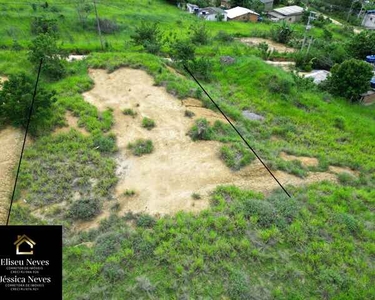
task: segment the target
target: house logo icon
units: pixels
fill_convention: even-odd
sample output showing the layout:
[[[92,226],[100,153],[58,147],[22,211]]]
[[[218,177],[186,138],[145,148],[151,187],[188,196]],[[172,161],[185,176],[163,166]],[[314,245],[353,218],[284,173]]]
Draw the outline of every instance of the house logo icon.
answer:
[[[33,255],[33,248],[36,243],[34,241],[24,234],[22,236],[20,235],[17,236],[17,240],[14,243],[15,246],[16,244],[16,255]],[[20,251],[20,246],[25,243],[29,245],[30,251],[26,252],[24,252]]]

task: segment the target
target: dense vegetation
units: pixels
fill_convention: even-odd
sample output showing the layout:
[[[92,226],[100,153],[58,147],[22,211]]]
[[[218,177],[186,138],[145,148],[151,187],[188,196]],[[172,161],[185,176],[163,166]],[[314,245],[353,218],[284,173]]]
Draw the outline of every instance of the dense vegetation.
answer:
[[[250,48],[233,37],[254,36],[277,39],[297,48],[301,47],[305,25],[208,22],[203,24],[194,17],[162,1],[129,1],[125,4],[100,1],[98,10],[103,31],[103,52],[97,32],[92,2],[82,1],[72,4],[50,1],[47,8],[44,1],[31,4],[9,3],[0,7],[4,17],[0,19],[0,74],[11,77],[0,96],[12,100],[14,80],[24,80],[30,88],[41,49],[48,49],[46,59],[50,67],[42,73],[41,90],[51,101],[41,102],[43,109],[39,119],[49,126],[40,126],[32,145],[26,148],[17,196],[19,200],[15,204],[11,218],[12,224],[62,223],[67,227],[64,236],[64,299],[371,299],[375,293],[375,228],[374,224],[375,186],[375,161],[373,155],[375,131],[374,108],[352,103],[331,86],[320,88],[290,72],[267,65],[262,59],[295,60],[300,68],[323,66],[329,70],[337,63],[357,65],[372,48],[373,35],[366,33],[355,35],[347,28],[324,22],[310,31],[315,40],[308,55],[305,50],[294,53],[271,53],[263,46]],[[191,97],[199,98],[207,108],[215,109],[185,71],[183,64],[188,65],[250,143],[273,170],[282,170],[304,178],[309,172],[326,171],[330,165],[349,167],[358,172],[357,176],[339,174],[337,182],[322,182],[300,187],[287,186],[291,199],[278,191],[265,195],[231,186],[217,187],[211,198],[211,207],[197,214],[184,213],[156,218],[145,214],[117,214],[119,206],[113,196],[113,189],[117,181],[115,155],[117,149],[115,136],[110,133],[114,121],[112,110],[101,111],[83,100],[81,93],[93,87],[87,68],[104,68],[111,71],[124,66],[144,69],[155,78],[155,83],[180,98]],[[198,119],[187,134],[194,140],[215,140],[223,143],[218,155],[234,173],[254,160],[228,124]],[[70,229],[72,222],[93,219],[109,201],[112,213],[98,228],[78,233]],[[66,133],[52,133],[52,129],[63,125],[66,110],[71,112],[88,134],[84,134],[74,129]],[[136,140],[129,144],[129,152],[135,155],[151,155],[154,148],[152,140]],[[304,167],[299,161],[285,161],[278,155],[283,151],[290,154],[317,157],[319,166]],[[90,53],[86,60],[67,63],[64,59],[67,53]],[[263,121],[247,119],[242,113],[245,109],[265,116]],[[0,112],[2,125],[9,124],[19,125],[12,115]],[[159,125],[146,117],[139,125],[149,129]],[[124,107],[126,118],[136,117],[136,111]],[[128,199],[137,195],[132,189],[123,193]],[[358,41],[370,48],[350,47]],[[192,194],[193,201],[200,201],[200,194]],[[31,98],[29,92],[21,91],[27,101]],[[340,71],[336,65],[331,82]],[[171,66],[185,77],[170,71]],[[232,57],[229,63],[221,57]],[[194,116],[187,110],[186,117]]]

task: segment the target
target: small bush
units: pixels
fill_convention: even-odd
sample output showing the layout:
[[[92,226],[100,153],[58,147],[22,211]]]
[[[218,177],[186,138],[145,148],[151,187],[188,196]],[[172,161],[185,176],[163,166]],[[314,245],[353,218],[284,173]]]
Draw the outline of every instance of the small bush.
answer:
[[[293,82],[292,81],[285,78],[272,75],[268,83],[268,87],[271,93],[278,94],[289,94],[291,91],[293,84]]]
[[[117,281],[122,280],[125,276],[126,273],[125,272],[123,268],[117,263],[112,262],[108,262],[104,264],[102,271],[103,274],[106,279],[113,283]]]
[[[94,252],[96,257],[100,260],[104,260],[105,259],[112,254],[117,252],[121,248],[121,244],[124,239],[127,237],[118,232],[109,232],[101,235],[96,239],[95,244]]]
[[[116,141],[116,136],[113,134],[106,135],[100,134],[93,136],[93,142],[95,147],[101,152],[114,152],[117,150]]]
[[[253,299],[252,298],[250,287],[251,285],[248,277],[244,272],[240,271],[233,271],[229,278],[227,292],[230,299],[243,300]]]
[[[152,216],[145,214],[141,214],[138,218],[136,222],[137,226],[146,228],[150,228],[154,226],[156,222],[154,218]]]
[[[257,217],[258,219],[258,224],[263,227],[269,227],[274,224],[276,219],[277,215],[275,208],[268,202],[263,200],[253,199],[248,199],[242,202],[242,211],[246,217],[250,218],[251,217]]]
[[[189,40],[178,40],[173,43],[172,43],[170,47],[171,49],[171,56],[174,60],[183,62],[184,64],[188,61],[194,60],[195,56],[195,47],[191,43]]]
[[[138,156],[143,156],[141,155],[152,153],[154,149],[153,144],[151,140],[138,139],[133,143],[129,143],[127,148],[131,150],[133,154],[133,155]]]
[[[110,34],[115,32],[119,30],[119,27],[116,22],[108,19],[99,19],[100,29],[101,27],[101,32],[105,34]],[[96,23],[94,24],[96,25]],[[96,28],[96,26],[94,27]]]
[[[206,45],[209,43],[209,39],[210,39],[208,30],[206,27],[205,23],[201,23],[190,27],[191,33],[191,40],[194,44],[201,45]]]
[[[354,233],[358,233],[360,229],[359,223],[352,215],[345,213],[341,213],[336,216],[336,220],[341,224],[345,226],[350,232]]]
[[[234,37],[226,32],[224,31],[219,31],[217,35],[216,34],[215,39],[222,42],[227,43],[234,41]]]
[[[341,116],[337,116],[336,118],[335,116],[334,122],[334,126],[339,129],[342,130],[344,130],[346,126],[345,118]]]
[[[67,216],[73,219],[88,220],[89,220],[96,216],[100,213],[102,207],[101,202],[97,199],[81,199],[76,201],[71,205]]]
[[[154,120],[150,119],[151,118],[144,117],[142,120],[142,127],[148,129],[146,130],[150,130],[152,129],[156,126]]]
[[[201,195],[197,193],[193,193],[191,196],[194,200],[198,200],[201,199]]]
[[[220,155],[221,159],[223,159],[226,165],[233,170],[238,170],[252,162],[254,160],[254,156],[250,151],[249,149],[248,149],[240,143],[236,143],[229,146],[223,146],[220,151]]]
[[[194,141],[199,140],[208,140],[212,139],[213,132],[209,125],[208,121],[205,119],[200,119],[196,120],[195,124],[190,130],[188,133],[188,134]]]
[[[137,111],[136,113],[133,109],[127,108],[128,109],[123,109],[122,111],[124,115],[128,115],[133,117],[133,118],[137,115]]]
[[[131,197],[136,195],[136,192],[133,190],[127,190],[124,192],[124,196]]]
[[[146,51],[151,53],[156,54],[160,51],[162,34],[157,23],[148,24],[144,23],[143,22],[140,26],[136,27],[135,31],[133,35],[131,35],[131,38],[136,45],[142,45]]]
[[[189,68],[190,70],[196,78],[208,81],[211,79],[212,75],[212,64],[211,60],[203,57],[194,60],[189,63]]]
[[[47,34],[56,35],[58,31],[57,20],[53,19],[48,19],[44,17],[35,17],[31,22],[31,33],[35,35],[43,34]]]
[[[337,175],[338,180],[342,185],[346,185],[353,186],[357,182],[357,178],[350,174],[346,172],[342,172]]]
[[[184,114],[185,116],[186,117],[191,118],[195,116],[194,112],[187,110],[186,110]]]

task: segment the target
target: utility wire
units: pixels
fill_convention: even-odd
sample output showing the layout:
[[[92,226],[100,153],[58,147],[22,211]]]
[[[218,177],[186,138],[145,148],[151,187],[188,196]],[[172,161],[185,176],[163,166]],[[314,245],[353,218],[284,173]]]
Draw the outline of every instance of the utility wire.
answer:
[[[43,59],[41,59],[40,62],[38,70],[37,77],[34,88],[34,90],[31,103],[29,110],[28,118],[22,147],[19,161],[15,180],[12,194],[9,208],[7,220],[6,225],[8,225],[9,224],[10,216],[14,199],[16,189],[20,170],[21,162],[22,162],[23,154],[27,137],[28,132],[31,118],[35,101],[41,70],[42,69]]]
[[[269,168],[263,161],[253,148],[247,141],[235,126],[226,115],[219,106],[212,98],[196,78],[188,68],[185,64],[183,65],[185,69],[190,75],[215,106],[220,112],[240,137],[242,140],[248,147],[269,173],[282,189],[286,194],[290,199],[292,197],[291,196],[288,192],[275,176]]]

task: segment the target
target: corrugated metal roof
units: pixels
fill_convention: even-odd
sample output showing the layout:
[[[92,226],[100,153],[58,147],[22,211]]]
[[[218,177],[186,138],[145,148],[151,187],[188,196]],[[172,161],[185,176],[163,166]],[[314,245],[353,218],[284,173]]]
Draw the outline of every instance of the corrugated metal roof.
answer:
[[[237,7],[227,10],[226,11],[228,14],[228,18],[232,19],[249,13],[254,14],[259,16],[259,14],[249,9],[237,6]]]
[[[302,13],[304,9],[302,7],[294,5],[295,6],[290,6],[279,8],[272,10],[283,15],[288,16],[292,15],[301,14]]]

